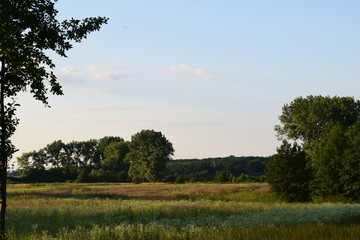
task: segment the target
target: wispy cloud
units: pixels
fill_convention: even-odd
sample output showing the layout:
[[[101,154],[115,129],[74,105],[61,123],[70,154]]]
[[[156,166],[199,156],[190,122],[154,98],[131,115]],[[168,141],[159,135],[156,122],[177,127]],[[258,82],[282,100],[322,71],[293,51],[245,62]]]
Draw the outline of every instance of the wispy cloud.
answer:
[[[160,70],[152,72],[151,74],[156,75],[162,75],[176,79],[180,79],[194,77],[199,77],[205,80],[209,80],[214,78],[221,74],[214,72],[206,68],[200,67],[191,66],[186,64],[182,64],[177,66],[173,66],[167,69]]]
[[[86,68],[90,77],[91,81],[96,82],[107,82],[120,80],[125,79],[129,77],[134,74],[126,70],[126,67],[122,66],[99,65],[88,65]]]
[[[150,106],[137,106],[117,105],[113,105],[111,106],[96,106],[86,107],[82,107],[70,108],[66,110],[69,112],[77,112],[75,113],[83,112],[81,113],[88,112],[92,112],[90,113],[97,112],[108,112],[127,111],[141,111],[148,110],[152,107]]]
[[[64,66],[60,71],[59,75],[60,79],[67,83],[83,83],[85,80],[83,73],[77,68],[70,66]]]
[[[62,68],[59,75],[63,81],[70,83],[83,83],[87,81],[98,82],[108,82],[122,80],[134,75],[134,74],[126,70],[126,67],[122,66],[98,65],[96,64],[90,64],[92,65],[87,65],[84,69],[80,69],[72,66],[66,66]]]
[[[90,89],[86,89],[85,92],[92,95],[103,95],[116,94],[114,95],[123,94],[131,94],[135,93],[135,91],[124,89],[119,89],[101,88],[88,88]]]

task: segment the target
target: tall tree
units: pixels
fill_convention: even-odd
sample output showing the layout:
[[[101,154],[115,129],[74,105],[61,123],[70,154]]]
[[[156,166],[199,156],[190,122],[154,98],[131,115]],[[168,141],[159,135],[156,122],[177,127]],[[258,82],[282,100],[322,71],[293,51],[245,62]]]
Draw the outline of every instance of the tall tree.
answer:
[[[300,97],[283,107],[283,111],[279,118],[281,125],[276,126],[276,130],[281,138],[285,138],[293,140],[299,143],[301,147],[306,153],[308,160],[308,166],[312,171],[313,177],[311,180],[311,193],[314,195],[318,194],[322,197],[334,197],[342,196],[346,199],[360,201],[360,195],[357,193],[359,180],[357,176],[360,156],[358,144],[359,138],[360,102],[352,97],[337,97],[309,96],[305,98]]]
[[[49,92],[56,95],[62,95],[63,93],[60,85],[52,70],[56,66],[47,54],[50,50],[65,58],[66,52],[73,47],[72,42],[81,42],[89,33],[100,29],[101,25],[106,24],[108,19],[103,17],[87,18],[82,20],[72,19],[59,22],[56,17],[58,12],[55,8],[56,0],[0,0],[0,116],[0,162],[1,200],[0,223],[1,237],[4,239],[6,202],[6,189],[7,169],[8,159],[15,150],[14,146],[11,143],[10,138],[14,132],[18,121],[15,115],[16,104],[15,98],[20,91],[30,91],[33,95],[33,97],[48,106],[47,95]]]
[[[130,152],[126,156],[125,160],[130,164],[129,175],[132,178],[133,182],[141,182],[145,181],[154,182],[160,181],[162,177],[164,177],[166,170],[166,164],[170,159],[174,152],[172,145],[161,132],[157,132],[153,130],[143,130],[133,135],[130,144]]]
[[[45,150],[47,154],[47,161],[51,166],[56,168],[61,166],[61,159],[64,157],[62,156],[64,145],[65,145],[61,140],[57,140],[49,144],[45,147]]]
[[[285,104],[282,109],[282,113],[279,117],[281,124],[276,126],[275,129],[279,137],[295,140],[295,141],[300,140],[303,144],[303,148],[311,155],[313,150],[320,141],[335,125],[339,125],[349,129],[360,117],[360,101],[356,101],[351,97],[310,96],[305,98],[301,97],[295,99],[289,104]]]
[[[117,142],[124,142],[124,139],[120,137],[116,136],[106,136],[100,139],[99,138],[98,145],[98,149],[100,153],[100,158],[102,161],[105,157],[105,151],[106,147],[112,143]]]
[[[120,141],[118,142],[113,142],[108,145],[105,149],[104,154],[104,158],[101,163],[101,168],[105,169],[104,170],[109,172],[109,176],[111,178],[106,180],[110,181],[117,181],[124,182],[127,180],[128,174],[129,164],[126,162],[124,160],[126,156],[130,150],[129,147],[129,143],[124,141]]]

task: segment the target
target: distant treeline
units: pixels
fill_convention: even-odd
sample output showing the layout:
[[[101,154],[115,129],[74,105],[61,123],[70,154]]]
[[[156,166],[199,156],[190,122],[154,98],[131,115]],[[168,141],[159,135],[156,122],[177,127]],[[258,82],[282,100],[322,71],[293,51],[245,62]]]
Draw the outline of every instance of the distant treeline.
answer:
[[[232,182],[246,182],[263,181],[266,163],[270,159],[266,157],[238,157],[232,156],[221,158],[169,160],[174,151],[170,142],[161,133],[150,130],[144,130],[132,136],[131,141],[126,141],[120,137],[108,136],[97,140],[79,141],[73,141],[69,143],[65,143],[60,140],[54,141],[38,151],[23,153],[17,160],[19,167],[19,175],[10,177],[11,181],[24,182],[138,182],[173,182],[177,183],[201,181]]]
[[[260,181],[264,181],[264,177],[266,165],[270,157],[241,157],[229,156],[227,157],[210,158],[200,159],[185,159],[170,161],[167,166],[168,168],[168,174],[167,179],[172,180],[182,176],[186,181],[205,181],[228,182],[237,182]]]

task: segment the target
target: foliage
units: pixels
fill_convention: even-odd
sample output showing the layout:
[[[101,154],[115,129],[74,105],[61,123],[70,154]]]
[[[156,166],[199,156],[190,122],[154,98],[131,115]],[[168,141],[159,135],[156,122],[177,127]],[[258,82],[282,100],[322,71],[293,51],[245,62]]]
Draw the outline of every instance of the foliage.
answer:
[[[296,143],[293,145],[283,140],[283,144],[277,149],[277,153],[269,162],[267,166],[266,175],[268,183],[270,184],[272,189],[281,199],[292,202],[296,201],[301,202],[310,200],[310,190],[309,185],[311,173],[307,167],[307,161],[305,152]]]
[[[323,138],[315,152],[313,162],[313,167],[316,179],[314,184],[316,194],[326,197],[336,196],[340,196],[353,201],[360,201],[360,178],[359,174],[360,164],[360,120],[358,120],[354,126],[348,129],[338,125],[329,131],[327,135]]]
[[[247,182],[251,182],[251,180],[249,176],[245,174],[241,174],[237,179],[235,179],[236,182],[240,182],[243,183]]]
[[[89,180],[89,175],[86,169],[83,169],[77,177],[78,178],[74,181],[77,183],[81,183],[88,182]]]
[[[105,137],[99,140],[77,141],[73,141],[69,143],[64,143],[60,140],[55,141],[42,149],[22,154],[17,160],[22,174],[23,180],[34,182],[48,182],[74,180],[80,177],[84,181],[79,174],[87,173],[86,181],[127,181],[127,177],[128,165],[123,161],[129,150],[128,144],[121,137]]]
[[[1,23],[0,25],[1,61],[4,65],[5,79],[1,79],[6,83],[5,93],[7,97],[11,97],[16,96],[19,91],[26,91],[29,86],[34,98],[47,104],[47,98],[46,93],[49,91],[54,94],[62,94],[61,87],[57,81],[56,76],[47,69],[52,69],[56,66],[47,54],[49,50],[54,52],[63,57],[66,57],[66,52],[72,48],[72,41],[80,42],[91,32],[99,30],[102,24],[107,23],[107,18],[99,17],[81,20],[71,19],[60,22],[55,18],[58,12],[54,6],[56,1],[52,0],[19,0],[17,1],[1,0]],[[50,83],[50,89],[47,88],[45,83]]]
[[[20,169],[25,170],[32,168],[40,169],[57,168],[71,168],[88,167],[92,166],[96,167],[100,165],[100,161],[98,147],[97,149],[98,142],[97,140],[81,141],[73,141],[67,144],[63,143],[61,140],[57,140],[43,148],[38,151],[34,151],[27,153],[22,154],[17,160],[19,165]]]
[[[129,165],[124,160],[126,156],[129,152],[130,151],[129,147],[129,143],[123,141],[119,141],[117,142],[113,141],[107,146],[106,147],[104,151],[104,158],[101,163],[101,168],[105,170],[106,171],[108,171],[110,176],[104,177],[101,178],[104,180],[116,182],[118,181],[123,182],[127,181],[128,175]]]
[[[143,130],[139,132],[132,136],[130,144],[130,152],[126,156],[126,161],[130,164],[129,175],[133,180],[133,182],[142,182],[146,181],[153,182],[161,181],[165,177],[166,171],[166,163],[171,159],[170,157],[174,152],[172,145],[165,137],[161,132],[157,132],[153,130]]]
[[[102,167],[106,169],[127,170],[127,165],[124,161],[124,160],[126,156],[129,152],[130,150],[127,142],[119,141],[121,142],[113,142],[108,145],[105,149],[104,154],[104,158],[101,163]]]
[[[99,140],[98,145],[98,149],[100,153],[100,158],[103,159],[105,158],[105,151],[106,147],[110,145],[111,143],[122,142],[124,141],[124,139],[120,137],[116,136],[106,136],[100,139]]]
[[[20,91],[30,91],[34,98],[48,105],[47,98],[47,92],[58,95],[63,95],[61,87],[51,69],[55,69],[55,65],[47,54],[51,51],[55,52],[61,56],[66,58],[66,52],[73,47],[72,42],[79,42],[91,32],[99,30],[101,26],[106,23],[108,19],[103,17],[89,18],[82,20],[71,19],[60,22],[56,19],[57,11],[54,5],[56,1],[46,0],[21,0],[17,1],[1,0],[1,7],[0,37],[1,87],[3,93],[1,101],[3,104],[6,99],[14,99]],[[9,138],[15,130],[17,123],[15,116],[15,107],[20,106],[13,101],[4,107],[6,115],[1,116],[2,135],[8,144],[7,149],[13,149],[11,144]],[[12,152],[8,152],[9,157]]]
[[[129,168],[129,164],[125,160],[126,155],[130,150],[129,146],[131,142],[125,142],[122,137],[107,136],[98,140],[78,141],[73,141],[69,143],[65,143],[60,140],[55,141],[40,150],[24,153],[17,159],[22,178],[17,178],[17,181],[34,182],[63,182],[67,180],[75,181],[79,175],[85,169],[88,174],[87,181],[92,182],[125,182],[130,181],[128,174]],[[168,175],[163,180],[166,182],[171,182],[175,183],[177,177],[183,178],[185,182],[208,181],[214,181],[218,172],[225,171],[227,175],[225,182],[254,182],[262,181],[265,165],[269,158],[267,157],[240,157],[230,156],[228,157],[169,161],[166,165]]]
[[[269,159],[268,157],[243,157],[227,156],[229,157],[216,158],[194,159],[182,159],[168,162],[167,166],[169,175],[189,177],[195,178],[198,181],[215,181],[216,174],[219,172],[224,171],[233,176],[239,176],[242,174],[249,176],[255,180],[265,173],[266,163]],[[227,179],[226,181],[234,182],[234,181]]]
[[[339,196],[343,190],[343,183],[340,182],[341,174],[343,167],[343,161],[344,151],[346,148],[347,141],[345,135],[345,129],[340,125],[336,125],[325,135],[318,145],[313,155],[312,166],[315,178],[313,184],[314,192],[318,195],[326,197],[335,196]]]
[[[300,97],[295,99],[289,104],[285,104],[282,109],[282,113],[279,117],[281,124],[275,127],[279,137],[285,137],[294,140],[299,140],[303,142],[304,148],[311,155],[311,151],[320,140],[336,125],[340,125],[346,128],[351,127],[360,117],[360,102],[351,97],[333,97],[313,96],[311,95],[305,98]]]
[[[23,179],[25,182],[41,182],[45,181],[50,182],[72,180],[84,181],[83,174],[86,174],[86,181],[129,182],[129,167],[132,163],[132,175],[136,169],[136,166],[142,166],[138,168],[141,173],[137,176],[133,175],[132,180],[136,182],[147,181],[160,181],[165,174],[166,170],[166,164],[173,152],[172,144],[159,132],[151,130],[145,130],[134,136],[132,142],[125,142],[122,138],[109,136],[97,140],[79,141],[73,141],[69,143],[64,143],[60,140],[55,141],[40,150],[24,153],[17,159]]]
[[[223,170],[218,172],[217,173],[215,176],[214,181],[220,183],[227,182],[229,181],[229,177],[227,173],[225,173],[227,172]]]
[[[226,183],[224,182],[231,183],[246,183],[253,182],[255,181],[254,177],[251,177],[243,173],[238,176],[240,177],[235,177],[232,173],[228,173],[224,170],[217,172],[214,178],[214,182],[221,183]]]
[[[358,169],[360,156],[358,141],[360,132],[358,127],[360,120],[360,102],[351,97],[333,97],[309,96],[305,98],[297,98],[289,104],[285,105],[279,118],[282,124],[275,127],[279,137],[283,138],[287,138],[301,143],[301,147],[305,152],[309,162],[307,166],[313,173],[313,178],[308,180],[311,187],[312,196],[325,198],[340,197],[348,201],[360,201]],[[306,187],[305,192],[309,191]]]
[[[360,201],[360,120],[358,120],[354,126],[348,130],[346,134],[347,138],[348,148],[345,149],[343,163],[343,167],[341,173],[341,181],[344,185],[344,191],[343,196],[348,199],[355,201]]]
[[[50,52],[54,52],[63,57],[66,57],[66,52],[72,48],[72,42],[81,42],[89,33],[99,30],[102,25],[107,23],[108,19],[104,17],[88,18],[81,20],[72,19],[59,22],[56,17],[58,12],[54,7],[56,0],[1,0],[0,5],[0,129],[0,181],[1,185],[0,190],[1,196],[0,229],[1,238],[4,239],[6,200],[7,167],[9,158],[14,153],[15,148],[11,142],[10,137],[14,134],[18,121],[15,114],[16,108],[18,105],[15,100],[18,93],[21,92],[30,91],[34,98],[48,106],[47,95],[49,92],[56,95],[62,95],[63,93],[60,85],[52,70],[56,67],[52,60],[47,54]]]
[[[182,176],[178,176],[177,178],[176,176],[175,183],[180,184],[181,184],[185,183],[186,179]]]

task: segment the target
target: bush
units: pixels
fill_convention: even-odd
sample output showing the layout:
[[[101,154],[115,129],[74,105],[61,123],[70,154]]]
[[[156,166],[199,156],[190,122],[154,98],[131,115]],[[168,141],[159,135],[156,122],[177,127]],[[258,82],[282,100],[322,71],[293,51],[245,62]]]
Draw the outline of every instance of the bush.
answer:
[[[292,146],[289,142],[283,141],[283,143],[277,150],[278,153],[271,159],[267,165],[266,174],[266,178],[272,189],[280,198],[286,201],[291,202],[304,202],[310,200],[310,172],[307,167],[307,161],[305,152],[296,143]]]
[[[225,170],[220,171],[216,172],[216,174],[214,180],[216,182],[221,183],[228,182],[229,178],[228,179],[228,175]]]
[[[180,176],[176,178],[175,183],[180,184],[181,184],[185,183],[185,178],[182,176]]]
[[[88,181],[89,174],[88,173],[86,169],[83,169],[80,173],[75,181],[75,183],[83,183]]]
[[[171,183],[175,183],[176,179],[176,176],[172,175],[167,175],[169,176],[165,176],[164,181],[164,182]]]

